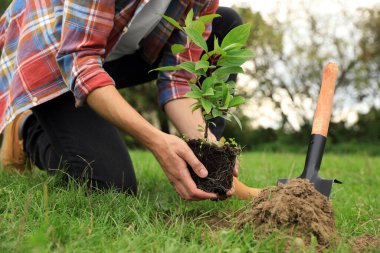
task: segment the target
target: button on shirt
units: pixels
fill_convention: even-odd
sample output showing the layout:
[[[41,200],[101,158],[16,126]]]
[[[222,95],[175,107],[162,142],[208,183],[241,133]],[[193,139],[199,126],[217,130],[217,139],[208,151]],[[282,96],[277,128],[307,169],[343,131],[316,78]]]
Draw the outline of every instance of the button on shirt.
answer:
[[[70,90],[74,94],[77,106],[83,105],[89,93],[97,88],[109,85],[114,85],[114,81],[105,71],[102,66],[104,61],[119,40],[124,28],[129,26],[139,9],[143,8],[149,1],[143,0],[55,0],[48,1],[27,0],[14,0],[0,19],[0,132],[18,114],[34,106],[52,99]],[[191,55],[193,60],[198,60],[203,50],[193,44],[188,51],[176,56],[171,54],[170,47],[173,43],[185,44],[186,36],[164,19],[160,19],[159,23],[153,29],[139,44],[141,48],[143,58],[149,63],[154,62],[162,51],[161,65],[176,65],[184,61],[188,61]],[[161,105],[173,99],[180,98],[190,90],[187,84],[192,75],[184,71],[159,72],[157,84],[159,91],[159,101]],[[219,0],[172,0],[164,14],[182,23],[188,11],[193,7],[196,18],[200,16],[215,13]],[[211,31],[211,24],[207,24],[204,36],[207,39]],[[123,8],[117,8],[121,3]]]

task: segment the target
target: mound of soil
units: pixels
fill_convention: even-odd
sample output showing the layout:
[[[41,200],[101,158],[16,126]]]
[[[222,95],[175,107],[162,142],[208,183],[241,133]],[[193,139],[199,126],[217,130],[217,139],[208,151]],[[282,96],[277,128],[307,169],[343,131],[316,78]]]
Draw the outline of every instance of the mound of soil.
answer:
[[[199,189],[209,192],[216,193],[221,196],[225,196],[228,190],[230,190],[232,186],[233,176],[233,171],[235,164],[237,155],[240,153],[240,149],[234,148],[229,145],[225,145],[220,147],[214,144],[201,142],[202,140],[195,139],[191,139],[187,141],[188,145],[192,150],[196,156],[208,170],[208,175],[206,178],[202,178],[198,177],[190,166],[188,166],[191,176],[194,181]]]
[[[238,220],[239,228],[248,223],[252,224],[258,231],[266,234],[280,230],[286,230],[293,236],[304,238],[306,244],[311,239],[310,235],[315,235],[320,245],[328,245],[329,241],[333,239],[336,232],[335,220],[333,210],[331,204],[327,198],[318,192],[308,180],[294,179],[285,184],[280,184],[279,186],[265,189],[261,192],[259,196],[252,201],[246,211],[239,215]]]
[[[373,250],[378,249],[380,248],[380,237],[377,237],[373,235],[362,235],[362,236],[354,238],[351,238],[351,243],[352,249],[351,247],[352,252],[369,252]]]

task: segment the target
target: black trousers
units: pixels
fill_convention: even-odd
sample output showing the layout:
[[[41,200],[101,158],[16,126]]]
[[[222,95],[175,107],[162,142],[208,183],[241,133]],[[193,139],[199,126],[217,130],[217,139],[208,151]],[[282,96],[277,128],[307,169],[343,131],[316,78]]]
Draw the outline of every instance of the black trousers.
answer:
[[[112,187],[125,192],[136,193],[137,185],[133,165],[126,146],[118,129],[95,113],[90,107],[75,108],[74,97],[70,91],[54,99],[33,108],[33,116],[29,118],[23,132],[25,150],[32,161],[38,167],[51,173],[59,169],[64,171],[70,176],[80,180],[85,179],[92,186],[99,189],[105,189]],[[152,65],[145,63],[137,53],[104,64],[104,68],[116,82],[117,88],[124,88],[148,82],[157,78],[157,73],[147,73],[150,70],[158,66],[160,59]],[[243,22],[240,17],[233,9],[220,7],[217,12],[223,17],[215,19],[213,23],[213,31],[208,42],[209,49],[213,47],[213,39],[215,35],[221,41],[229,31]],[[224,121],[219,120],[216,127],[211,130],[217,137],[221,136],[224,126]],[[236,79],[236,76],[230,78]]]

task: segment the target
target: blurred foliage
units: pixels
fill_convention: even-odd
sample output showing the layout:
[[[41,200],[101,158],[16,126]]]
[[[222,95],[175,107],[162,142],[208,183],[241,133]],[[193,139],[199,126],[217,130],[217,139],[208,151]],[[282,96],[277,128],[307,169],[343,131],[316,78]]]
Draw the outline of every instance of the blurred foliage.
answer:
[[[375,106],[375,101],[380,99],[380,81],[379,77],[380,63],[380,6],[370,9],[358,10],[356,15],[346,12],[343,5],[338,17],[333,15],[323,15],[313,12],[311,7],[305,2],[295,9],[281,10],[286,15],[281,22],[277,19],[280,10],[276,10],[264,20],[260,13],[256,13],[244,8],[237,8],[245,22],[252,23],[251,40],[249,45],[257,55],[253,62],[254,67],[247,73],[257,84],[255,88],[245,89],[246,96],[252,99],[253,103],[259,107],[264,103],[268,103],[268,97],[273,105],[275,113],[281,116],[282,121],[280,127],[291,131],[295,129],[290,119],[290,113],[294,113],[299,124],[311,124],[312,118],[310,114],[310,109],[315,107],[321,81],[322,67],[326,61],[333,59],[339,64],[340,72],[337,82],[336,97],[334,107],[335,115],[339,114],[348,103],[352,104],[364,102],[370,107]],[[311,105],[304,102],[312,97]]]
[[[9,5],[12,1],[13,0],[1,0],[0,3],[0,15],[3,14],[8,7]]]
[[[380,155],[380,109],[372,108],[367,114],[359,114],[359,118],[357,123],[350,127],[346,127],[344,122],[334,123],[330,123],[326,149],[327,152],[351,153],[354,152],[365,153],[369,155]],[[289,132],[282,128],[276,130],[271,128],[263,129],[251,129],[249,120],[245,116],[242,121],[243,125],[243,131],[230,125],[225,128],[225,136],[229,138],[233,137],[246,150],[260,150],[282,152],[301,152],[306,153],[312,127],[311,124],[304,124],[298,132]]]

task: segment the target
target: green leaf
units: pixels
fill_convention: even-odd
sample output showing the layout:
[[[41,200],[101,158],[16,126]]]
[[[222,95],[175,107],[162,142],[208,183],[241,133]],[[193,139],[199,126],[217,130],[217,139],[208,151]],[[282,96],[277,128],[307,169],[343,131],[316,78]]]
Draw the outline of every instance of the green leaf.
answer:
[[[196,91],[190,91],[189,93],[188,91],[185,95],[185,97],[190,98],[198,99],[202,97],[202,94],[200,92]]]
[[[173,44],[171,48],[171,50],[174,56],[175,55],[179,53],[183,53],[186,49],[186,47],[180,44]]]
[[[214,108],[213,110],[212,108],[212,115],[214,118],[219,117],[223,115],[223,112],[219,110]]]
[[[208,77],[203,81],[202,85],[202,89],[203,89],[213,88],[213,84],[216,82],[216,76],[212,76]]]
[[[195,67],[195,63],[190,61],[186,61],[188,62],[184,62],[177,66],[180,67],[182,69],[183,69],[191,73],[196,73]]]
[[[241,125],[240,119],[234,114],[231,112],[227,113],[230,115],[231,115],[236,122],[239,126],[240,130],[243,130],[243,127]]]
[[[210,62],[201,60],[197,62],[196,62],[195,66],[195,70],[202,69],[208,69],[209,65],[209,63]]]
[[[163,18],[168,22],[177,28],[181,30],[183,30],[183,26],[182,28],[181,26],[177,21],[170,17],[165,15],[162,15]]]
[[[193,9],[190,9],[190,10],[187,15],[185,20],[185,24],[188,28],[189,27],[191,22],[192,22],[194,17],[194,13]]]
[[[202,33],[200,33],[196,30],[192,28],[186,27],[184,29],[187,34],[192,42],[199,46],[200,47],[205,51],[207,52],[208,50],[207,44],[202,35]]]
[[[222,95],[223,93],[222,100],[222,105],[221,109],[228,109],[228,106],[231,99],[231,96],[227,85],[225,84],[223,84],[222,89]]]
[[[244,59],[238,58],[226,58],[228,57],[221,59],[218,62],[218,66],[227,67],[236,67],[240,66],[248,60],[249,59],[243,58]]]
[[[202,106],[200,102],[198,102],[194,104],[192,109],[192,113],[193,112],[201,108],[202,108]]]
[[[178,66],[163,66],[165,67],[161,67],[154,69],[150,70],[148,73],[152,72],[153,71],[169,71],[178,70],[182,69]]]
[[[240,129],[242,130],[242,127],[240,119],[234,114],[233,113],[229,113],[234,119],[237,123],[238,124]]]
[[[190,21],[192,22],[188,25],[186,26],[193,29],[202,34],[203,34],[203,33],[205,30],[205,26],[201,21],[195,20],[197,21]]]
[[[232,44],[237,43],[245,45],[245,44],[248,39],[250,31],[251,25],[249,24],[244,24],[239,26],[238,26],[231,30],[225,37],[222,42],[221,47],[223,49]]]
[[[218,63],[219,66],[240,66],[245,62],[251,58],[255,57],[254,56],[253,52],[249,49],[236,49],[230,51],[219,60]]]
[[[232,57],[251,58],[255,57],[255,54],[251,51],[253,50],[244,48],[242,49],[236,49],[232,50],[227,53],[227,56]]]
[[[217,14],[208,14],[210,15],[206,15],[199,17],[198,21],[199,20],[201,21],[205,24],[212,22],[214,18],[221,17],[221,15]]]
[[[215,35],[214,37],[214,47],[213,54],[224,55],[225,55],[225,51],[220,48],[219,41],[217,37]]]
[[[226,83],[229,89],[230,93],[232,93],[233,94],[235,89],[236,83],[232,80],[231,80]]]
[[[213,74],[221,77],[235,73],[244,73],[243,69],[240,67],[235,66],[231,67],[221,67],[217,69],[213,72]]]
[[[220,48],[219,41],[217,37],[215,35],[214,38],[214,51],[218,51]]]
[[[206,113],[208,114],[210,113],[213,106],[213,105],[210,101],[203,98],[201,98],[201,100],[202,106]]]
[[[197,131],[202,132],[206,131],[205,130],[205,129],[202,125],[198,124]]]
[[[209,55],[207,54],[203,54],[201,58],[202,61],[207,61],[209,59]]]
[[[225,119],[226,120],[231,122],[231,119],[227,116],[225,115],[221,115],[223,116],[219,116]]]
[[[195,74],[199,76],[206,76],[206,71],[203,69],[199,69],[197,70],[196,70]]]
[[[245,99],[241,96],[236,96],[232,99],[231,100],[228,105],[228,108],[233,107],[235,107],[245,103]]]
[[[213,118],[212,114],[207,114],[204,110],[202,114],[203,116],[206,121],[206,122],[210,123],[212,122],[208,122]]]
[[[202,89],[203,93],[202,96],[213,96],[214,94],[214,90],[211,88],[209,88],[205,90]]]
[[[239,49],[243,47],[244,45],[240,43],[233,43],[229,45],[224,48],[222,48],[226,51],[232,50],[235,49]]]
[[[191,86],[192,91],[199,92],[201,94],[202,93],[200,88],[196,85],[189,83],[190,88]]]

